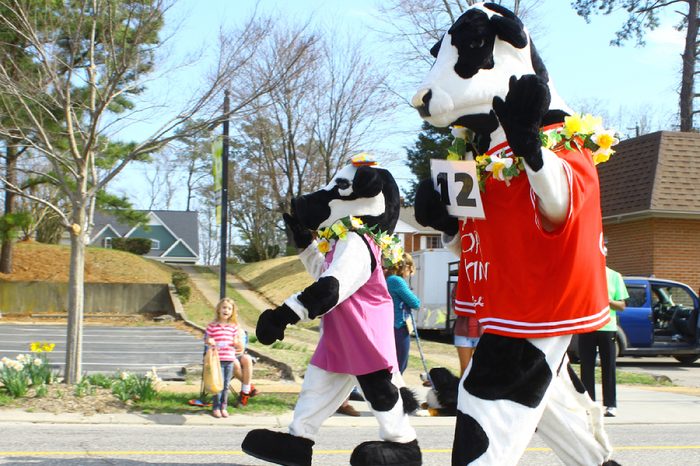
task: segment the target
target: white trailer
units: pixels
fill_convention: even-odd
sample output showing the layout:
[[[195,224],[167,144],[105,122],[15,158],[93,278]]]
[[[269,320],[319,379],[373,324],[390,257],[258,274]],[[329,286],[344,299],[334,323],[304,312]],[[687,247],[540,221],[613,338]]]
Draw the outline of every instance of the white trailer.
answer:
[[[460,259],[449,250],[444,249],[428,249],[412,252],[416,271],[414,275],[410,277],[409,284],[416,295],[421,299],[421,309],[413,312],[418,330],[436,330],[451,332],[454,316],[451,310],[450,299],[452,288],[456,282],[456,271],[451,278],[450,269],[456,270],[455,264]]]

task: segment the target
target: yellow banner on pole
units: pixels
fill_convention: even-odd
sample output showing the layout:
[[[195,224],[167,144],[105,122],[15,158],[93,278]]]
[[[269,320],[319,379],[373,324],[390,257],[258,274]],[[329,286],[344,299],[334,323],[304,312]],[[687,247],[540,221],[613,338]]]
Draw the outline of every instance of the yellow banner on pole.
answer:
[[[212,144],[212,174],[214,181],[214,191],[220,191],[222,187],[222,161],[223,145],[221,135],[214,140]]]

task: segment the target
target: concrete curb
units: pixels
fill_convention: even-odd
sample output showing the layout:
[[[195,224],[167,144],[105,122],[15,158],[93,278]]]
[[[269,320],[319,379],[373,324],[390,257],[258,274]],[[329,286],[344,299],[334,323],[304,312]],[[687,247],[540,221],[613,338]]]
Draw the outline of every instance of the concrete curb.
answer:
[[[63,413],[59,414],[36,412],[28,412],[18,409],[0,409],[0,423],[75,424],[120,424],[151,425],[223,426],[285,428],[291,423],[293,413],[289,412],[279,415],[253,415],[233,413],[228,419],[215,419],[207,413],[187,414],[148,414],[132,413],[98,414],[88,416],[77,413]],[[606,425],[627,425],[700,424],[700,397],[631,386],[618,386],[618,416],[613,418],[604,418]],[[335,414],[324,422],[323,426],[346,427],[376,427],[377,423],[364,402],[350,402],[361,414],[360,418]],[[420,410],[409,420],[414,427],[453,426],[455,421],[455,417],[431,417],[424,411]]]

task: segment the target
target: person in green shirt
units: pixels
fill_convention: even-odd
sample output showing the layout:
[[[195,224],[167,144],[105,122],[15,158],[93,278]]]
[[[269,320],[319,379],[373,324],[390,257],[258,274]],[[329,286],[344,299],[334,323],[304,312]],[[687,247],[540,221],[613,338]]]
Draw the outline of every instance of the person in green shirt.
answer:
[[[586,390],[592,399],[596,400],[595,389],[595,366],[596,356],[599,351],[602,377],[603,401],[606,417],[614,417],[616,413],[616,345],[617,318],[616,313],[625,310],[625,301],[629,296],[622,277],[618,272],[606,267],[607,284],[610,310],[610,322],[597,331],[578,335],[579,353],[581,378]]]

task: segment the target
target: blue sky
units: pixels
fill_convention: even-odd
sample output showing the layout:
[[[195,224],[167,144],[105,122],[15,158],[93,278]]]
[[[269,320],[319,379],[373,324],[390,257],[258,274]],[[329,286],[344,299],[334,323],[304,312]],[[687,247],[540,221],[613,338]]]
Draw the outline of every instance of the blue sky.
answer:
[[[673,16],[664,20],[661,28],[647,35],[647,45],[641,49],[630,43],[621,48],[608,45],[624,19],[624,15],[594,16],[590,25],[576,15],[567,0],[542,0],[536,10],[531,22],[525,22],[560,94],[572,108],[594,104],[614,118],[622,112],[626,116],[625,128],[615,128],[621,132],[629,132],[637,115],[653,116],[652,129],[670,129],[678,106],[677,88],[680,77],[680,58],[684,36],[671,28],[678,20]],[[171,35],[169,59],[176,60],[214,43],[219,28],[238,24],[249,15],[256,3],[252,0],[181,0],[169,13],[164,35]],[[304,21],[312,15],[319,24],[331,24],[340,29],[347,29],[363,37],[371,35],[370,27],[378,0],[261,0],[258,5],[265,11],[283,12],[287,19]],[[401,106],[391,118],[397,129],[396,133],[383,141],[379,150],[394,153],[394,161],[383,164],[394,171],[401,185],[405,186],[411,175],[403,164],[404,147],[412,145],[421,123],[417,113],[407,106]],[[167,82],[171,90],[169,97],[176,100],[179,88],[192,86],[207,61],[202,60],[175,74],[169,74]],[[123,173],[113,187],[120,192],[133,192],[134,179],[144,179],[144,171],[150,168],[136,163]],[[157,124],[157,117],[151,117],[148,124],[140,124],[141,130],[127,133],[137,138],[151,126]],[[162,95],[165,81],[154,81],[150,88]],[[178,199],[171,208],[184,210],[184,202]],[[407,90],[403,97],[409,100],[413,90]],[[136,204],[144,196],[133,196]],[[381,50],[382,44],[376,41],[376,50]]]

